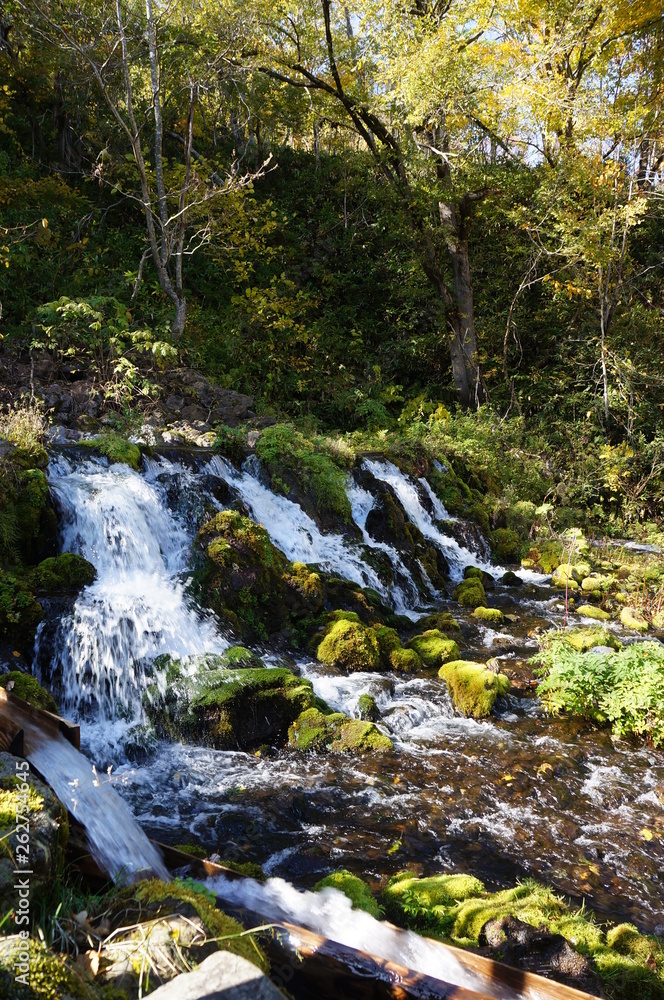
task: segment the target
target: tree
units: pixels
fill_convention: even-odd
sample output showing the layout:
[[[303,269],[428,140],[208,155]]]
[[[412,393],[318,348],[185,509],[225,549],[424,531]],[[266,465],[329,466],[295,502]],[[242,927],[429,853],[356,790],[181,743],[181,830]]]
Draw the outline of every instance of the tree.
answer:
[[[236,50],[242,44],[243,21],[230,9],[177,2],[164,9],[147,0],[138,5],[119,0],[107,5],[85,0],[67,0],[58,6],[31,0],[16,0],[27,27],[36,38],[73,55],[76,66],[109,109],[113,135],[98,152],[90,169],[93,177],[140,204],[145,219],[147,246],[138,268],[135,290],[136,294],[147,258],[153,262],[161,289],[173,305],[172,337],[178,340],[185,328],[187,309],[183,262],[210,240],[212,231],[211,201],[247,187],[266,169],[267,161],[248,171],[234,152],[224,167],[208,161],[194,146],[195,128],[205,117],[204,104],[218,100],[231,79]],[[133,161],[134,171],[112,169],[118,149]]]
[[[317,96],[320,116],[351,130],[371,154],[405,218],[424,270],[442,306],[457,398],[463,406],[482,400],[483,394],[475,330],[468,238],[473,206],[487,195],[487,187],[482,183],[470,189],[454,189],[448,133],[430,118],[413,122],[409,102],[390,85],[389,74],[392,51],[415,39],[416,46],[425,44],[434,17],[446,25],[450,43],[459,54],[471,46],[475,29],[464,30],[457,16],[447,22],[443,16],[449,5],[418,3],[412,12],[400,4],[363,3],[350,14],[347,7],[327,0],[311,0],[307,5],[269,4],[263,11],[263,28],[258,61],[260,69],[273,80]],[[422,180],[427,178],[431,189],[423,198]],[[435,146],[439,138],[445,148]],[[448,259],[453,273],[450,281]]]

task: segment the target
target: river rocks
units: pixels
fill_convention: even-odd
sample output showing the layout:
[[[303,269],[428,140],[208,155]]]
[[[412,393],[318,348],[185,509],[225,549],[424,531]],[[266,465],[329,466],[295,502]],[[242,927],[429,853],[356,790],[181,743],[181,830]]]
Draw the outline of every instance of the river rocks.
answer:
[[[0,753],[0,842],[4,846],[0,856],[0,911],[4,916],[8,911],[21,907],[15,886],[16,880],[15,868],[30,868],[30,913],[61,871],[64,863],[64,853],[68,832],[68,822],[66,810],[48,786],[31,773],[26,762],[7,753]],[[29,826],[28,854],[20,827],[17,829],[17,822],[27,822]]]
[[[375,722],[380,719],[381,714],[375,699],[371,694],[364,692],[359,696],[357,708],[361,720],[366,721]]]
[[[139,470],[141,463],[141,452],[139,447],[120,435],[109,431],[80,441],[80,445],[98,452],[109,460],[110,464],[126,464],[135,470]]]
[[[649,626],[642,613],[636,608],[626,606],[621,609],[620,616],[620,620],[625,627],[632,630],[640,632],[646,632]]]
[[[615,577],[611,575],[605,575],[598,573],[594,573],[581,579],[581,588],[585,593],[599,592],[603,593],[611,589],[615,584]]]
[[[480,606],[473,611],[472,616],[480,621],[496,625],[501,625],[504,621],[504,613],[499,609]]]
[[[417,627],[421,629],[438,629],[446,634],[450,631],[456,632],[460,632],[460,625],[450,612],[437,612],[422,617],[417,620]]]
[[[422,660],[414,648],[403,648],[401,641],[395,629],[387,627],[381,627],[376,630],[376,637],[378,641],[383,668],[390,669],[400,672],[408,673],[421,669],[423,665]]]
[[[91,585],[95,580],[97,575],[95,567],[82,556],[72,553],[65,553],[44,560],[30,572],[29,577],[30,586],[36,594],[52,595],[57,594],[74,594],[79,592],[83,587]]]
[[[373,671],[379,669],[381,652],[375,630],[367,627],[358,622],[341,619],[332,624],[318,647],[317,656],[319,661],[348,672],[361,671]]]
[[[418,655],[425,666],[431,668],[437,668],[446,662],[457,658],[459,654],[459,648],[456,642],[437,629],[430,629],[414,637],[407,643],[407,648],[414,651]]]
[[[453,593],[454,600],[464,607],[469,607],[474,609],[480,606],[487,606],[485,591],[481,580],[475,577],[470,577],[458,584]]]
[[[501,577],[501,581],[504,586],[511,587],[519,587],[523,585],[523,579],[511,570],[507,570]]]
[[[204,960],[194,971],[183,973],[149,994],[155,1000],[283,1000],[283,995],[263,973],[245,959],[227,952],[217,952]]]
[[[223,656],[207,655],[188,665],[166,657],[155,662],[155,678],[146,691],[144,698],[146,712],[158,734],[191,743],[201,744],[220,749],[252,749],[265,744],[284,745],[289,725],[296,720],[302,711],[317,704],[310,681],[297,677],[287,669],[256,667],[233,668],[226,666]]]
[[[456,708],[466,717],[484,718],[489,716],[498,696],[507,694],[510,687],[509,679],[505,676],[487,669],[485,664],[462,660],[454,660],[443,665],[439,671],[439,677],[446,681],[449,693]]]
[[[573,572],[573,568],[566,563],[557,567],[552,574],[552,585],[559,588],[571,590],[579,590],[579,583],[574,579]]]
[[[563,638],[565,643],[579,652],[585,653],[592,648],[601,645],[610,647],[615,650],[619,650],[623,647],[619,639],[609,631],[600,627],[581,627],[579,628],[566,631]]]
[[[341,713],[324,713],[319,708],[313,707],[303,712],[288,730],[288,741],[291,746],[303,751],[318,751],[331,750],[337,752],[384,752],[393,750],[393,742],[381,733],[372,722],[350,719]]]
[[[611,619],[610,613],[594,605],[585,604],[575,608],[578,614],[586,618],[593,619],[597,621],[607,621]]]

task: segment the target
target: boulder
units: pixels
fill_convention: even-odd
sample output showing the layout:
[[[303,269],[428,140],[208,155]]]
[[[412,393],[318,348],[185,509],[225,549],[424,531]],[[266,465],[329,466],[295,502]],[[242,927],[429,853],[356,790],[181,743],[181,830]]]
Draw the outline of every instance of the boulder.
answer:
[[[480,606],[473,611],[473,617],[479,620],[490,624],[501,625],[504,621],[504,613],[499,609]]]
[[[257,967],[239,956],[226,952],[218,952],[206,958],[193,972],[182,973],[150,994],[154,1000],[283,1000],[283,995]]]
[[[488,670],[485,664],[462,660],[456,660],[444,664],[439,671],[439,677],[446,681],[449,693],[456,708],[466,717],[484,718],[489,716],[498,696],[507,694],[510,687],[509,679],[504,675]]]
[[[575,609],[579,615],[598,621],[607,621],[611,619],[610,613],[594,605],[584,604]]]
[[[348,672],[363,671],[374,671],[381,668],[381,652],[375,630],[356,622],[343,618],[331,624],[317,651],[317,657],[319,661]]]
[[[384,752],[393,750],[393,743],[388,737],[381,733],[373,723],[369,721],[351,719],[342,713],[330,712],[325,713],[315,706],[303,712],[291,726],[288,733],[289,745],[303,751],[326,751],[362,753],[369,752]]]
[[[640,632],[646,632],[649,626],[642,613],[637,608],[625,606],[621,609],[620,620],[625,627],[632,630]]]
[[[474,608],[487,605],[485,591],[481,580],[475,577],[471,577],[458,584],[453,593],[454,598],[461,606]]]
[[[459,657],[459,647],[454,640],[448,639],[446,635],[436,629],[432,629],[414,637],[407,643],[407,648],[415,652],[426,667],[437,668],[448,661]]]

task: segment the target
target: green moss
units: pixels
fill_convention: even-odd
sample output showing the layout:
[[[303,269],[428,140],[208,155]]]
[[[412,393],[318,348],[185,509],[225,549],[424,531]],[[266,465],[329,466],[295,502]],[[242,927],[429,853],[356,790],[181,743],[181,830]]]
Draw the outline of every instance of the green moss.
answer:
[[[141,459],[141,452],[139,447],[114,432],[106,432],[93,438],[81,440],[79,444],[97,451],[109,460],[111,464],[123,463],[136,470],[140,469]]]
[[[12,575],[0,571],[0,636],[16,649],[27,654],[32,650],[36,629],[43,616],[43,609],[25,584]]]
[[[395,629],[383,626],[376,630],[376,638],[378,642],[380,653],[385,660],[389,662],[390,653],[402,649],[402,643]]]
[[[455,589],[453,593],[454,600],[464,607],[476,608],[480,606],[486,606],[486,596],[482,582],[474,576],[461,582]]]
[[[320,751],[328,749],[341,752],[381,752],[393,750],[392,741],[381,733],[372,722],[360,720],[352,720],[341,713],[324,713],[317,708],[310,708],[301,714],[289,729],[289,742],[291,746],[303,751],[315,750]]]
[[[602,654],[585,653],[568,642],[569,636],[551,632],[544,640],[542,651],[533,659],[545,677],[538,690],[548,711],[555,713],[567,711],[599,723],[610,723],[617,737],[630,733],[648,736],[656,746],[664,743],[664,647],[654,642],[635,643],[614,653]],[[602,640],[592,645],[607,645]]]
[[[389,658],[389,662],[392,669],[398,672],[409,673],[421,670],[423,666],[423,662],[420,656],[414,648],[400,649],[391,651]]]
[[[502,562],[515,563],[520,561],[521,556],[524,546],[522,541],[517,532],[510,528],[498,528],[493,532],[492,541],[493,552],[498,561]]]
[[[27,804],[27,811],[31,814],[39,813],[42,809],[44,804],[44,799],[33,786],[29,784],[27,796],[18,793],[18,786],[23,783],[15,776],[0,778],[0,830],[15,829],[18,815],[24,812]]]
[[[583,653],[596,646],[608,646],[616,650],[621,650],[622,644],[615,635],[608,630],[600,627],[581,627],[576,629],[566,630],[562,638],[565,643],[577,651]],[[552,633],[550,638],[554,639],[557,633]]]
[[[473,616],[481,621],[487,622],[500,625],[504,622],[504,617],[503,612],[499,609],[480,606],[473,611]]]
[[[346,619],[342,619],[334,622],[318,648],[317,655],[318,660],[347,671],[374,671],[380,667],[380,650],[375,631],[360,624]]]
[[[304,563],[297,562],[292,564],[290,571],[286,574],[291,584],[299,590],[308,599],[322,605],[325,597],[325,589],[323,580],[318,572],[309,569]]]
[[[446,681],[450,695],[456,708],[468,717],[484,718],[489,716],[498,696],[507,694],[510,686],[509,679],[501,674],[496,674],[487,670],[484,664],[461,660],[456,660],[443,665],[439,671],[439,676]]]
[[[450,631],[456,632],[460,632],[460,625],[450,612],[437,612],[421,617],[417,622],[418,628],[427,629],[438,629],[446,634]]]
[[[39,683],[32,675],[23,673],[19,671],[11,671],[0,677],[0,685],[4,688],[11,684],[11,693],[38,708],[57,714],[58,708],[54,699]]]
[[[365,911],[378,920],[381,915],[381,911],[369,888],[365,882],[345,869],[341,869],[330,874],[316,884],[313,891],[318,892],[326,888],[336,889],[348,897],[352,904],[352,909],[357,909]]]
[[[616,583],[614,575],[593,574],[585,577],[581,580],[581,589],[585,592],[591,593],[594,592],[606,592],[612,589]]]
[[[478,579],[481,583],[483,579],[483,572],[480,568],[471,566],[465,567],[463,575],[464,579]]]
[[[65,553],[54,557],[50,557],[44,560],[30,572],[29,577],[30,586],[36,591],[47,594],[66,593],[75,593],[94,582],[97,576],[96,568],[80,555],[72,553]]]
[[[560,565],[553,571],[552,578],[552,585],[559,588],[570,590],[577,590],[579,586],[578,582],[574,579],[572,566],[565,563]]]
[[[367,692],[360,694],[358,701],[358,711],[361,719],[365,721],[376,722],[380,717],[380,713],[375,698]]]
[[[649,626],[647,622],[639,610],[632,607],[626,607],[621,608],[620,619],[625,627],[633,631],[646,632]]]
[[[275,485],[291,479],[303,494],[308,495],[317,511],[338,516],[349,522],[352,520],[350,502],[346,492],[347,472],[325,452],[323,440],[306,437],[290,425],[280,424],[265,429],[256,443],[256,453],[273,479],[278,481]]]
[[[194,908],[221,950],[226,950],[243,957],[266,972],[270,970],[267,958],[250,936],[240,937],[244,929],[238,922],[215,907],[215,899],[201,887],[196,887],[190,883],[177,880],[167,883],[156,880],[143,881],[125,890],[125,897],[135,899],[138,903],[147,905],[164,904],[164,912],[177,912],[177,903],[186,903]]]
[[[19,953],[23,951],[24,942],[19,946],[17,935],[10,938],[0,939],[0,995],[10,1000],[102,1000],[103,995],[83,979],[73,965],[69,965],[62,956],[56,955],[49,951],[38,941],[31,939],[27,942],[29,957],[29,987],[24,986],[16,980],[15,965]]]
[[[574,909],[549,888],[529,879],[513,888],[493,893],[485,892],[482,883],[471,876],[443,875],[420,879],[406,871],[391,879],[383,895],[383,903],[388,917],[401,925],[447,940],[460,947],[478,947],[481,929],[490,921],[511,916],[534,927],[565,937],[576,950],[590,958],[598,971],[607,995],[614,1000],[664,1000],[664,949],[659,939],[641,934],[631,925],[620,925],[605,933],[585,908]]]
[[[611,619],[610,613],[596,606],[592,605],[584,604],[575,609],[578,614],[584,616],[582,617],[593,619],[597,621],[607,621]]]
[[[219,662],[220,666],[235,667],[251,667],[264,668],[264,664],[261,658],[251,650],[241,646],[232,646],[221,655]]]
[[[459,649],[457,643],[450,639],[437,629],[432,629],[412,638],[407,644],[407,648],[415,652],[426,667],[435,668],[450,660],[455,659],[459,656]]]

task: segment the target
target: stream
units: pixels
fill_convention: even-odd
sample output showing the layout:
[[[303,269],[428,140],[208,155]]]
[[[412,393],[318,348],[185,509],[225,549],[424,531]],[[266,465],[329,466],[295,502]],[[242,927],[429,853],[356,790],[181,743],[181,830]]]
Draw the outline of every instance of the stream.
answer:
[[[394,740],[396,753],[385,756],[304,755],[287,749],[266,757],[159,741],[141,763],[131,762],[125,750],[142,723],[141,695],[152,660],[163,652],[181,656],[225,650],[232,641],[190,597],[191,545],[197,527],[231,498],[245,507],[291,560],[311,563],[378,591],[395,610],[414,619],[428,609],[450,609],[462,626],[462,656],[483,661],[496,655],[515,677],[537,649],[536,632],[563,622],[564,608],[543,577],[520,571],[523,588],[495,587],[489,602],[518,618],[497,630],[475,621],[466,611],[433,590],[423,594],[424,571],[416,578],[398,549],[371,539],[365,521],[375,501],[366,476],[390,486],[407,516],[446,557],[452,580],[462,578],[464,566],[479,565],[499,579],[504,569],[491,565],[486,547],[464,545],[454,523],[425,481],[411,480],[389,461],[365,459],[362,483],[348,484],[355,529],[345,534],[325,532],[297,504],[271,491],[252,460],[238,470],[219,457],[196,456],[144,459],[144,471],[64,453],[52,458],[48,476],[62,516],[62,550],[80,552],[96,566],[99,579],[81,593],[72,611],[45,625],[37,636],[35,661],[41,677],[59,699],[61,714],[80,722],[83,750],[115,788],[149,836],[174,844],[193,841],[229,859],[258,861],[268,875],[308,888],[332,869],[344,867],[372,881],[408,867],[425,874],[460,871],[476,874],[493,890],[529,875],[541,879],[614,919],[629,919],[646,931],[664,923],[663,842],[641,833],[664,826],[664,754],[640,743],[613,740],[609,732],[575,720],[547,718],[528,686],[502,700],[491,720],[478,722],[456,716],[443,682],[429,675],[366,674],[339,675],[303,657],[297,666],[331,707],[357,717],[358,696],[368,690],[382,711],[379,727]],[[262,651],[267,664],[278,662],[269,650]],[[381,559],[392,568],[387,576],[380,572]]]

